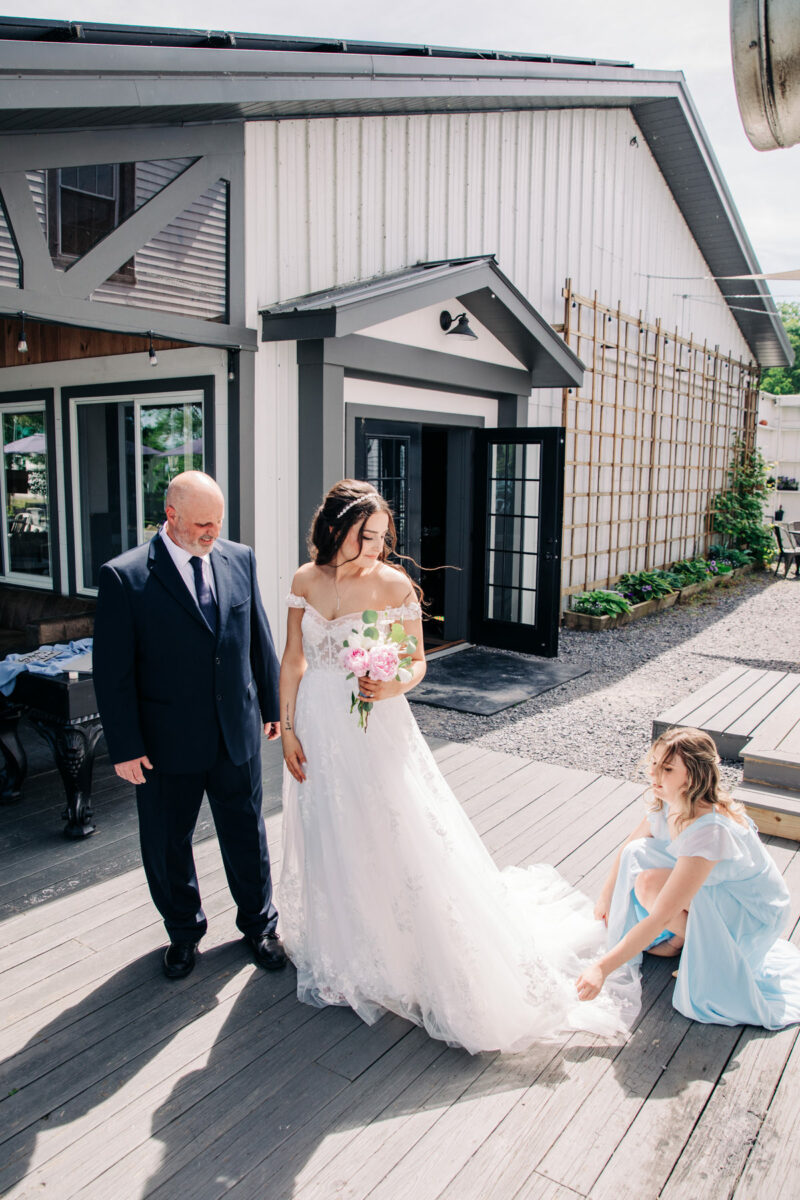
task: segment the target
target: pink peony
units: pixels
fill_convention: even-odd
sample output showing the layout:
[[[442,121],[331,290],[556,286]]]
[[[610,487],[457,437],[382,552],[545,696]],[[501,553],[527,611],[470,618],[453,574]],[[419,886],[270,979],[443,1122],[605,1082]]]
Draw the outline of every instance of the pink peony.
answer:
[[[357,677],[361,677],[367,674],[370,668],[370,654],[365,650],[358,646],[350,646],[342,649],[340,653],[339,660],[343,668]]]
[[[386,681],[394,680],[398,672],[400,657],[394,646],[390,645],[382,645],[371,649],[368,656],[370,677],[377,680]]]

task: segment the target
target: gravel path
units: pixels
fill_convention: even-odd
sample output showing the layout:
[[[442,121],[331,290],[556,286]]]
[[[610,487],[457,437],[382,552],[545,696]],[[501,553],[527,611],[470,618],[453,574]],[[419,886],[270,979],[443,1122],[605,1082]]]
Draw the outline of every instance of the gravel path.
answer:
[[[642,762],[650,743],[651,722],[657,714],[735,664],[754,668],[800,671],[800,579],[760,573],[702,594],[686,605],[677,606],[624,627],[601,632],[561,630],[559,661],[589,668],[589,673],[491,717],[479,717],[415,703],[413,712],[424,733],[566,766],[593,770],[633,780],[643,780]],[[725,763],[722,772],[729,787],[741,781],[741,765]]]

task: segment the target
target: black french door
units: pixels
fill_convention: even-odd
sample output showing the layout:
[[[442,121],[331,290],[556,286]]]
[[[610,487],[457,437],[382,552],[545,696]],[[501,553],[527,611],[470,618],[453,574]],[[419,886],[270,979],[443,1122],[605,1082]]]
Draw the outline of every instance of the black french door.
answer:
[[[560,614],[560,573],[563,497],[565,430],[558,428],[494,428],[475,432],[473,573],[471,639],[480,644],[551,657],[557,655]]]
[[[421,533],[421,427],[419,423],[361,418],[357,423],[355,446],[355,463],[356,477],[372,484],[387,501],[392,508],[397,536],[397,552],[419,562]],[[417,573],[412,563],[405,563],[409,573],[416,578]]]

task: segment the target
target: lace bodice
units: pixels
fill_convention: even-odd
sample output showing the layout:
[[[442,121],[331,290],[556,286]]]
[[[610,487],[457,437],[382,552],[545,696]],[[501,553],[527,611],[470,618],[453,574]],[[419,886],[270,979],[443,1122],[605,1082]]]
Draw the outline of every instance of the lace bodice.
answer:
[[[364,627],[360,612],[342,615],[329,620],[320,614],[305,598],[290,592],[287,598],[288,607],[300,608],[304,610],[302,625],[303,648],[309,670],[342,670],[339,661],[339,655],[349,632],[354,629],[360,630]],[[387,633],[392,623],[421,619],[421,606],[417,601],[404,605],[380,610],[377,624],[381,634]]]

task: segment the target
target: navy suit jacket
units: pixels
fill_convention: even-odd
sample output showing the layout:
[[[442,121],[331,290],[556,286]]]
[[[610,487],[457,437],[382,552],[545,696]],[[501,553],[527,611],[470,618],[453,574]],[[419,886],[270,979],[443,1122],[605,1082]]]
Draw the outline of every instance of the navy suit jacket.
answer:
[[[147,755],[156,770],[170,774],[194,773],[210,768],[217,759],[220,735],[232,761],[240,766],[260,750],[263,723],[279,720],[278,680],[279,665],[258,589],[254,552],[248,547],[218,538],[211,556],[218,607],[217,634],[212,633],[158,534],[150,542],[118,556],[101,567],[93,646],[94,684],[110,757],[115,764]]]

